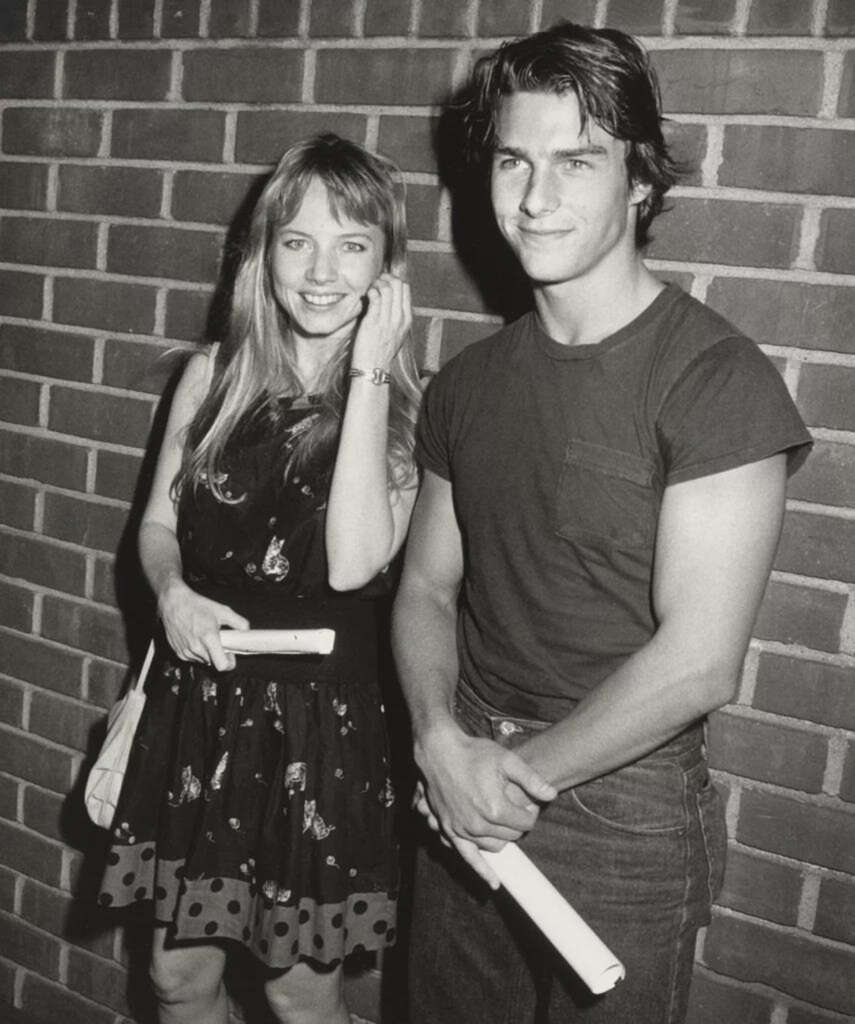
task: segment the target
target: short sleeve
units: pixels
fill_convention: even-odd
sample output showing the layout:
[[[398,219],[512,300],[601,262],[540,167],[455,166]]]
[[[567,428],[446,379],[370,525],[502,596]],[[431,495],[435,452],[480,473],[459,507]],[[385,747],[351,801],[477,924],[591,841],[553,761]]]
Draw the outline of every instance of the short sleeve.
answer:
[[[718,341],[692,361],[671,389],[662,407],[657,422],[660,444],[664,453],[666,482],[672,484],[720,472],[763,459],[784,451],[788,452],[788,470],[793,473],[807,457],[812,440],[778,371],[757,346],[746,337],[734,336]]]
[[[424,394],[416,430],[415,458],[419,465],[447,480],[451,478],[451,415],[453,407],[450,375],[445,368],[431,380]]]

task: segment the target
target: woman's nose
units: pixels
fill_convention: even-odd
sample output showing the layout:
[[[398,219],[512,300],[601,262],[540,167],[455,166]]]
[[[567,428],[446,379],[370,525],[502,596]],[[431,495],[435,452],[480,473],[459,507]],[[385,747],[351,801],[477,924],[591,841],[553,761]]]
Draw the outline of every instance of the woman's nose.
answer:
[[[334,253],[324,248],[319,247],[315,251],[307,270],[307,278],[315,283],[323,283],[335,280],[337,273],[336,259]]]

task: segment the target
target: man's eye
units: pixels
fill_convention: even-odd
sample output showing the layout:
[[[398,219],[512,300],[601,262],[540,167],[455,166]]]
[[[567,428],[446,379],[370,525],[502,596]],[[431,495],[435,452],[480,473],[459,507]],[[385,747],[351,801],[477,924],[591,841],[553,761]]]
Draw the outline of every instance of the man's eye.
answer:
[[[513,157],[504,157],[499,160],[499,169],[514,169],[520,165],[520,159]]]
[[[344,251],[351,253],[360,253],[366,251],[366,246],[360,242],[350,241],[344,244]]]
[[[580,170],[585,169],[589,166],[587,162],[583,160],[573,158],[567,161],[567,165],[570,169],[575,170]]]

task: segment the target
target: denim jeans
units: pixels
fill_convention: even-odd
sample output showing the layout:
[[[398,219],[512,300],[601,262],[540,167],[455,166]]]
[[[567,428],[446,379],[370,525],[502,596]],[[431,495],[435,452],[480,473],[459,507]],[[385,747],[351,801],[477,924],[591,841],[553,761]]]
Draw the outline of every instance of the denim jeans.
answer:
[[[458,856],[427,833],[417,855],[410,956],[411,1024],[644,1024],[679,1024],[685,1017],[698,928],[709,921],[710,904],[721,885],[724,866],[725,833],[722,803],[707,774],[700,726],[692,727],[640,760],[564,792],[543,811],[533,829],[519,844],[624,964],[627,978],[608,993],[594,997],[503,890],[493,895]],[[547,724],[500,715],[461,684],[456,703],[457,722],[471,735],[486,736],[510,748]]]

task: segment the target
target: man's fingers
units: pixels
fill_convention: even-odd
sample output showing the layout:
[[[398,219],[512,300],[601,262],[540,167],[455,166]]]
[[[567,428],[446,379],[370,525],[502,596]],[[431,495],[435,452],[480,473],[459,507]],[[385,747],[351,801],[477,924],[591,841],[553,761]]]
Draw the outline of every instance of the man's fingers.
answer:
[[[535,801],[552,801],[558,794],[556,788],[544,779],[529,765],[517,755],[510,754],[502,766],[508,781],[514,783]]]

